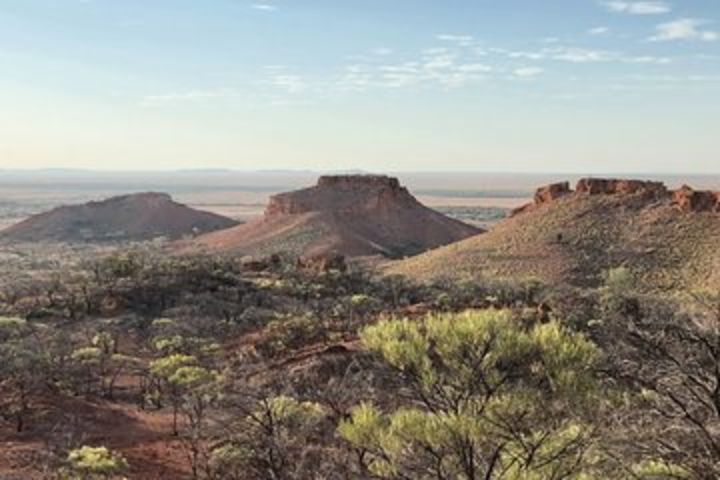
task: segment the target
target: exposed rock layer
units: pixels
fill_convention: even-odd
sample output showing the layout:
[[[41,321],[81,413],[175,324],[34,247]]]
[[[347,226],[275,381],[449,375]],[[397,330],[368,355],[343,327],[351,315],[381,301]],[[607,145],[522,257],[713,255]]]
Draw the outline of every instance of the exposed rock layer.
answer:
[[[667,195],[668,190],[663,183],[637,180],[611,179],[585,178],[579,181],[576,187],[576,193],[595,194],[625,194],[627,195],[641,193],[646,194]]]
[[[341,176],[326,176],[320,177],[316,186],[298,191],[279,194],[271,197],[265,212],[266,216],[283,215],[290,215],[321,211],[329,211],[347,214],[361,213],[381,209],[401,206],[408,207],[420,205],[404,186],[403,188],[396,178],[374,175],[343,175]]]
[[[549,185],[538,189],[534,197],[534,200],[536,204],[548,203],[564,196],[572,193],[569,182],[563,182]]]
[[[686,185],[673,193],[673,203],[684,211],[691,212],[710,211],[720,213],[720,192],[704,191],[697,191]]]
[[[671,203],[684,212],[713,212],[720,213],[720,192],[706,191],[697,191],[686,185],[677,190],[671,191],[661,182],[619,179],[584,178],[578,181],[575,191],[571,189],[568,182],[556,183],[541,187],[536,191],[533,203],[517,208],[510,215],[515,216],[570,195],[621,195],[637,197],[644,200],[671,200]]]
[[[696,191],[687,186],[673,192],[656,182],[593,179],[581,181],[579,191],[570,191],[566,184],[557,184],[539,189],[534,202],[519,210],[514,216],[499,223],[487,233],[390,265],[387,273],[407,275],[417,279],[439,279],[496,278],[512,280],[531,279],[553,284],[569,283],[582,286],[600,286],[607,271],[621,266],[629,269],[637,279],[636,288],[661,292],[688,291],[720,288],[720,249],[716,246],[720,235],[720,192]]]
[[[194,243],[194,247],[214,251],[228,251],[255,255],[285,252],[301,256],[311,256],[340,254],[348,256],[382,255],[389,257],[398,257],[416,254],[478,234],[481,230],[445,216],[422,205],[395,178],[373,175],[321,176],[316,186],[292,192],[276,195],[271,198],[262,219],[252,223],[201,237]]]

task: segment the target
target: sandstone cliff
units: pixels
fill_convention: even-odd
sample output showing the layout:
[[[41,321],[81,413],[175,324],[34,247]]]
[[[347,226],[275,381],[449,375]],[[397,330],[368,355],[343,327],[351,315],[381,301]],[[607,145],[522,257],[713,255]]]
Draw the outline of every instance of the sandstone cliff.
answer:
[[[351,256],[382,255],[388,257],[400,257],[412,255],[481,233],[479,229],[445,216],[422,205],[410,193],[396,178],[374,175],[321,176],[315,186],[273,196],[268,203],[264,217],[256,222],[201,237],[192,246],[183,248],[261,255],[283,252],[301,256],[312,256],[336,254]]]

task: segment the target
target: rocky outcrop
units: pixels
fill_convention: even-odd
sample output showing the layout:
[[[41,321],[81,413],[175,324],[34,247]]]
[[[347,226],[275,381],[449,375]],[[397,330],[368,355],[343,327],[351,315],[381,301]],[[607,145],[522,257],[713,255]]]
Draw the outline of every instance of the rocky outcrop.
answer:
[[[187,235],[201,234],[237,225],[236,221],[209,212],[199,211],[173,201],[169,194],[150,192],[114,197],[101,201],[95,201],[80,205],[64,206],[32,217],[1,232],[0,239],[7,241],[21,242],[36,242],[49,241],[64,242],[126,240],[143,240],[159,237],[177,238]]]
[[[399,179],[383,175],[325,175],[318,178],[317,186],[321,188],[348,189],[366,188],[379,189],[387,189],[397,191],[401,191],[408,192],[400,184]]]
[[[608,195],[617,194],[623,194],[627,195],[634,194],[646,194],[654,196],[665,196],[669,194],[667,188],[662,182],[658,182],[635,180],[613,179],[586,178],[580,180],[576,187],[576,192],[580,194],[586,194],[593,195],[604,194]]]
[[[481,233],[480,229],[448,217],[421,204],[396,178],[380,175],[341,175],[320,177],[315,186],[271,197],[263,218],[245,225],[201,237],[194,245],[204,250],[229,251],[253,255],[282,252],[307,258],[317,257],[330,258],[337,255],[348,257],[380,255],[388,257],[399,257],[413,255]]]
[[[697,191],[685,184],[682,188],[673,192],[673,203],[683,211],[688,212],[713,212],[720,213],[720,192],[706,191]]]
[[[708,191],[697,191],[686,185],[678,190],[671,191],[661,182],[619,179],[585,178],[578,181],[575,191],[571,189],[568,182],[555,183],[540,188],[536,191],[533,202],[522,206],[512,211],[511,216],[519,215],[546,204],[552,203],[564,197],[572,196],[625,195],[642,202],[670,201],[681,210],[687,212],[711,212],[720,213],[720,192]]]
[[[349,215],[356,213],[398,206],[408,207],[419,204],[406,188],[402,187],[398,179],[381,175],[341,175],[320,177],[315,187],[292,192],[284,193],[272,196],[265,211],[265,216],[292,215],[310,212],[329,211],[339,212]]]
[[[573,190],[570,187],[570,182],[558,182],[541,187],[537,189],[534,195],[533,202],[526,204],[514,209],[509,213],[511,217],[522,214],[539,206],[553,202],[556,200],[565,196],[573,194]]]
[[[536,205],[552,202],[557,199],[572,193],[569,182],[561,182],[552,184],[539,188],[534,195],[534,201]]]

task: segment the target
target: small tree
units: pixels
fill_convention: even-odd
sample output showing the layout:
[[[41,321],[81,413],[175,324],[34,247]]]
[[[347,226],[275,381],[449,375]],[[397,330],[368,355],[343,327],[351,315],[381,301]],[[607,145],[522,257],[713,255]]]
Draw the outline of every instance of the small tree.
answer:
[[[129,466],[126,460],[120,455],[111,451],[105,447],[96,447],[84,446],[70,452],[67,459],[70,471],[83,480],[109,479],[121,474],[127,470]]]
[[[311,402],[302,402],[288,396],[279,396],[261,399],[247,407],[235,404],[244,414],[228,427],[233,433],[227,441],[211,452],[210,464],[217,478],[237,480],[258,479],[270,479],[275,480],[308,478],[309,473],[303,470],[302,457],[308,445],[313,443],[312,438],[315,428],[325,416],[322,406]]]
[[[136,367],[141,363],[139,359],[127,355],[116,353],[116,347],[110,335],[98,334],[93,338],[91,346],[80,347],[72,352],[71,357],[80,375],[84,380],[84,384],[81,388],[85,394],[91,394],[97,391],[110,400],[114,399],[115,384],[122,373],[132,366]]]
[[[150,365],[150,373],[154,376],[157,381],[155,384],[159,390],[155,393],[159,400],[164,397],[168,397],[173,409],[173,435],[177,436],[179,434],[178,425],[178,415],[183,399],[183,391],[178,382],[174,382],[170,379],[182,368],[197,365],[197,359],[193,356],[181,354],[173,354],[153,361]],[[162,403],[158,402],[160,408]]]
[[[637,303],[638,309],[630,315],[622,310],[606,318],[596,335],[607,351],[610,373],[634,395],[626,409],[618,412],[617,427],[618,445],[626,463],[638,459],[644,464],[656,469],[665,468],[686,473],[669,478],[690,478],[708,480],[720,478],[720,294],[703,293],[695,295],[694,301],[686,304],[684,311],[655,298],[627,298]]]
[[[193,478],[198,478],[199,471],[205,444],[205,425],[208,408],[215,402],[219,393],[218,383],[219,375],[215,372],[199,366],[181,366],[167,380],[180,394],[183,402],[182,409],[186,416],[188,423],[188,430],[186,438],[190,451],[190,459]]]
[[[12,317],[0,317],[0,416],[14,421],[16,431],[20,433],[24,430],[27,418],[31,410],[31,402],[33,394],[37,393],[43,386],[46,374],[47,358],[39,344],[31,326],[23,319]]]
[[[551,479],[580,478],[582,459],[588,446],[591,431],[578,411],[593,400],[595,384],[592,371],[599,353],[593,344],[580,335],[569,332],[556,322],[525,327],[507,311],[487,310],[427,317],[424,321],[391,320],[366,328],[361,335],[366,348],[379,354],[401,377],[407,386],[408,405],[390,413],[384,413],[372,405],[362,404],[352,412],[351,418],[339,424],[339,433],[355,449],[362,474],[391,479]]]

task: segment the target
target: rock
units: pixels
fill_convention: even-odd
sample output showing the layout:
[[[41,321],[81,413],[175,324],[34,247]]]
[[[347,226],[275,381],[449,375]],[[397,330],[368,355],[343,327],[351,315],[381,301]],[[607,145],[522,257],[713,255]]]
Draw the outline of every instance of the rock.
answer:
[[[618,194],[622,195],[641,194],[657,197],[667,196],[669,193],[666,186],[662,182],[658,182],[635,180],[612,179],[586,178],[580,180],[577,185],[576,190],[577,194],[586,194],[593,195],[604,194],[609,195]]]
[[[570,182],[560,182],[538,188],[534,196],[534,202],[522,206],[514,209],[511,211],[509,216],[512,217],[528,212],[538,206],[552,202],[562,197],[572,194],[573,192],[570,187]]]
[[[407,189],[401,186],[398,179],[381,175],[341,175],[337,176],[324,176],[320,177],[315,187],[293,192],[284,193],[272,196],[265,211],[265,216],[292,215],[321,211],[340,211],[347,214],[381,208],[387,205],[400,203],[406,205],[417,203]]]
[[[317,186],[323,188],[323,187],[337,189],[355,189],[359,187],[382,188],[386,188],[392,190],[403,190],[398,179],[384,175],[328,175],[322,176],[318,179]]]
[[[673,192],[672,202],[683,211],[688,212],[720,212],[720,192],[706,191],[697,191],[686,185]]]
[[[272,196],[262,219],[231,229],[199,237],[194,245],[202,250],[227,251],[248,254],[284,253],[297,257],[331,256],[338,254],[348,258],[380,255],[391,258],[398,258],[419,253],[482,233],[481,229],[463,223],[424,206],[395,178],[382,175],[339,175],[320,177],[315,186]]]
[[[329,272],[333,270],[343,272],[347,271],[348,266],[344,255],[328,253],[329,254],[321,254],[310,257],[299,258],[297,261],[297,267],[304,269],[319,272]]]
[[[620,179],[585,178],[578,181],[575,192],[570,187],[569,182],[561,182],[552,184],[539,188],[535,193],[533,203],[527,204],[513,210],[509,216],[516,216],[532,210],[541,205],[552,203],[560,198],[572,195],[632,195],[645,200],[658,200],[670,197],[670,192],[662,182]]]
[[[556,183],[545,186],[538,189],[535,194],[534,199],[535,204],[538,205],[551,202],[557,199],[572,193],[569,182],[563,182],[559,183]]]

